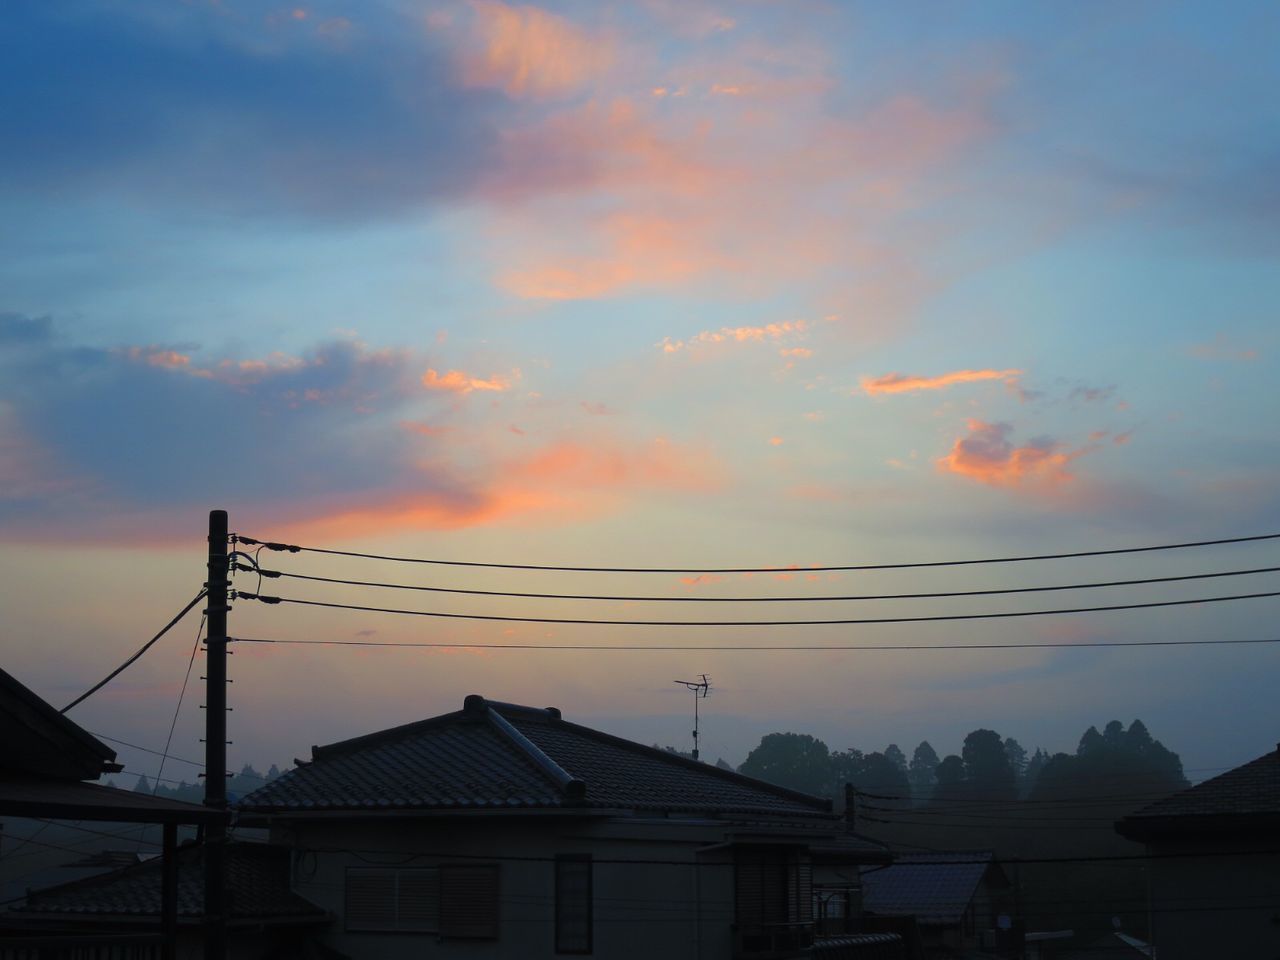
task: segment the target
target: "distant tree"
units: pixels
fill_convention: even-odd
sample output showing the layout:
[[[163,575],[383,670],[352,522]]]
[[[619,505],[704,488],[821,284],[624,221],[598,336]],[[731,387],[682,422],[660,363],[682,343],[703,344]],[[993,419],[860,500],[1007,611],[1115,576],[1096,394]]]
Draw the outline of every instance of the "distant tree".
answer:
[[[134,792],[149,794],[153,792],[152,786],[145,775],[140,775],[134,788]]]
[[[992,730],[980,729],[971,732],[965,739],[962,751],[968,795],[995,800],[1014,800],[1017,794],[1016,779],[1000,735]]]
[[[912,794],[919,803],[927,800],[933,790],[936,770],[939,760],[935,750],[927,741],[922,741],[915,749],[909,767],[908,773]]]
[[[819,796],[828,795],[832,787],[830,753],[826,744],[810,735],[789,733],[767,734],[739,768],[739,772],[782,786]]]
[[[948,755],[937,764],[935,771],[936,782],[934,787],[932,799],[940,801],[955,800],[965,795],[966,781],[966,774],[965,763],[960,756]]]
[[[266,775],[267,781],[271,781],[276,779],[281,776],[281,772],[276,764],[272,763]]]
[[[1028,763],[1028,756],[1026,751],[1015,738],[1009,737],[1004,740],[1004,751],[1014,772],[1015,780],[1021,783],[1025,776]]]
[[[1082,736],[1074,756],[1059,753],[1043,765],[1030,794],[1033,799],[1048,799],[1129,794],[1155,797],[1184,788],[1187,783],[1179,757],[1152,737],[1143,723],[1136,719],[1126,731],[1121,722],[1112,720],[1101,733],[1091,725]]]
[[[886,748],[883,755],[900,770],[904,775],[908,773],[908,764],[906,756],[896,743],[891,743]]]
[[[1028,762],[1024,774],[1022,795],[1027,796],[1033,791],[1042,770],[1049,759],[1049,754],[1041,748],[1037,747]]]
[[[908,800],[910,789],[906,774],[883,753],[875,752],[864,754],[858,750],[851,748],[846,751],[833,752],[830,756],[831,776],[835,790],[839,791],[844,783],[850,783],[860,791],[895,799],[879,801],[891,805],[904,805]]]

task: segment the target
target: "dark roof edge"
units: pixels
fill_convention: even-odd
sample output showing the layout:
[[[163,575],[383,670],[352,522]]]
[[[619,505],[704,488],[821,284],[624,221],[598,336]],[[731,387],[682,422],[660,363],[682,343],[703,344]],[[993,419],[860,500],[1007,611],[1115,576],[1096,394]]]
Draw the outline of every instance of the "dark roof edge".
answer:
[[[104,766],[114,761],[117,755],[115,750],[101,741],[36,694],[13,676],[0,668],[0,689],[7,688],[15,698],[60,732],[70,737],[102,758]]]
[[[1280,833],[1280,812],[1248,812],[1189,813],[1164,815],[1128,816],[1116,821],[1114,827],[1116,833],[1127,839],[1142,842],[1158,839],[1208,837],[1237,833],[1247,833],[1255,836],[1261,833]]]
[[[664,761],[755,788],[794,801],[813,805],[816,813],[822,812],[829,813],[833,810],[833,801],[829,798],[822,798],[780,786],[730,770],[725,770],[714,765],[690,759],[660,748],[656,748],[620,737],[589,727],[560,719],[558,722],[580,734],[636,752],[660,757]],[[520,706],[520,710],[530,710]]]
[[[570,774],[526,737],[495,709],[506,704],[488,704],[479,694],[466,697],[464,711],[482,710],[489,721],[501,734],[521,751],[542,772],[549,777],[568,799],[582,800],[586,793],[586,783]]]
[[[443,725],[468,716],[465,711],[460,710],[427,718],[320,746],[313,745],[311,749],[312,761],[322,759],[331,754],[340,754],[413,733],[439,725]]]

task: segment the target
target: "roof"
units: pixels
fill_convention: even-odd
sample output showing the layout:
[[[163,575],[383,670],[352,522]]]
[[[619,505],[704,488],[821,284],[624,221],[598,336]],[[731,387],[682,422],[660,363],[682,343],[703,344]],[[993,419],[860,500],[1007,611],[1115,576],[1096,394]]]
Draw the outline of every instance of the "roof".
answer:
[[[0,815],[60,819],[142,823],[203,823],[227,817],[225,813],[201,805],[80,781],[11,774],[0,770]]]
[[[921,925],[950,925],[959,923],[981,882],[991,871],[991,881],[1003,886],[1008,884],[990,851],[900,854],[891,866],[862,873],[863,907],[868,913],[891,916],[914,916]]]
[[[25,903],[10,909],[12,913],[24,916],[67,915],[107,918],[143,918],[160,916],[162,893],[162,865],[159,857],[137,865],[30,893]],[[227,845],[227,867],[230,919],[306,919],[323,920],[327,915],[325,911],[289,890],[289,850],[258,843],[232,842]],[[178,888],[177,911],[179,917],[202,917],[204,912],[203,847],[191,845],[177,850]]]
[[[96,778],[105,772],[117,772],[120,768],[114,762],[116,753],[68,718],[5,671],[0,668],[0,741],[6,745],[0,759],[0,771],[15,774],[30,774],[76,781]]]
[[[463,710],[312,750],[314,759],[251,793],[237,805],[241,811],[271,813],[313,811],[596,809],[749,814],[763,817],[832,817],[830,801],[806,795],[563,720],[559,710],[498,703],[473,694],[465,699]]]
[[[865,864],[890,863],[895,859],[894,854],[886,844],[857,833],[849,832],[840,835],[830,842],[812,845],[810,849],[815,862],[833,864]]]
[[[1133,839],[1145,839],[1164,834],[1184,834],[1198,831],[1215,832],[1268,826],[1280,829],[1280,746],[1278,749],[1248,763],[1155,802],[1122,819],[1116,826],[1118,832]]]

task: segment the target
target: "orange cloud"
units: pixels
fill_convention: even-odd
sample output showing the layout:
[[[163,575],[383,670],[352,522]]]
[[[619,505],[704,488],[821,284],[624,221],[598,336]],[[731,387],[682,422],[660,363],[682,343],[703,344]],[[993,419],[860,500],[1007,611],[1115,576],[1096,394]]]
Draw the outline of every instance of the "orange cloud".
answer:
[[[460,64],[461,81],[467,86],[500,89],[513,98],[544,98],[564,96],[580,89],[606,69],[613,61],[612,44],[605,38],[592,35],[563,18],[534,6],[511,6],[496,0],[472,0],[473,22],[473,48],[464,55]]]
[[[712,493],[723,487],[724,469],[707,451],[661,439],[634,446],[604,437],[587,442],[559,441],[521,459],[493,465],[488,472],[493,479],[464,492],[427,491],[390,497],[379,503],[351,506],[329,503],[297,506],[298,520],[282,523],[289,537],[313,536],[356,537],[413,529],[444,530],[507,522],[559,523],[573,522],[614,509],[631,497],[653,492]]]
[[[703,331],[686,340],[673,340],[666,336],[658,346],[667,354],[703,345],[728,343],[761,342],[768,340],[777,340],[806,332],[811,326],[804,320],[778,322],[757,326],[724,327],[716,331]],[[784,350],[783,355],[809,356],[812,352],[799,348],[803,352],[793,353]]]
[[[1025,446],[1016,447],[1007,439],[1013,427],[1006,423],[988,423],[974,419],[968,421],[968,435],[956,439],[949,454],[935,461],[939,470],[959,475],[988,485],[1013,488],[1052,490],[1075,479],[1067,465],[1085,451],[1065,451],[1058,442],[1046,439],[1033,440]]]
[[[1023,372],[1015,369],[1005,370],[983,369],[985,370],[959,370],[931,377],[905,375],[900,373],[891,373],[875,378],[862,378],[860,382],[861,388],[870,396],[918,391],[943,389],[961,383],[995,380],[1003,381],[1007,384],[1016,383]]]
[[[475,377],[459,370],[450,370],[442,375],[432,368],[428,369],[421,379],[422,384],[427,390],[463,394],[478,391],[504,392],[511,388],[514,380],[519,379],[519,370],[514,370],[512,378],[494,375],[487,379]]]

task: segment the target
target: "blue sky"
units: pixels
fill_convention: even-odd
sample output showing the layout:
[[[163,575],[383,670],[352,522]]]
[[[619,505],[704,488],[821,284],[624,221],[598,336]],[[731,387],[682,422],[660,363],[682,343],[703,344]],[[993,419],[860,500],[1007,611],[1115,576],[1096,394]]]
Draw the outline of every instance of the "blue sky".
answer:
[[[0,41],[0,519],[6,666],[56,702],[104,674],[198,588],[205,512],[225,506],[240,533],[414,555],[589,565],[776,566],[987,556],[1280,531],[1276,397],[1280,124],[1276,124],[1278,10],[1268,3],[989,5],[726,2],[276,4],[244,0],[120,3],[12,3]],[[1280,714],[1261,684],[1276,654],[1251,647],[1169,651],[735,655],[261,650],[236,660],[246,759],[271,763],[313,744],[456,707],[464,693],[551,704],[641,739],[679,741],[688,725],[670,678],[706,671],[722,683],[715,710],[732,719],[706,742],[737,762],[761,734],[783,726],[869,749],[992,726],[1031,745],[1066,750],[1087,724],[1139,716],[1196,768],[1238,762],[1272,747]],[[968,626],[774,631],[769,640],[905,642],[1262,637],[1274,621],[1274,600]],[[884,591],[942,584],[958,589],[1267,566],[1276,549],[1263,545],[1109,563],[871,578]],[[147,743],[173,707],[187,652],[175,641],[81,710],[89,727]],[[234,628],[269,636],[502,641],[501,624],[437,626],[358,614],[313,615],[238,606]],[[614,578],[617,592],[862,590],[866,579],[791,576],[705,584]],[[522,639],[625,642],[626,630],[517,630]],[[526,590],[524,578],[451,574],[457,586]],[[666,631],[670,643],[738,641],[741,630]],[[1275,580],[1260,576],[1217,583],[1203,595],[1263,590]],[[1229,730],[1204,719],[1226,701],[1242,713]],[[361,568],[297,560],[298,568],[359,577]],[[179,733],[193,744],[198,711],[185,708]],[[1109,601],[1195,595],[1180,587]],[[321,684],[341,709],[315,702]]]

